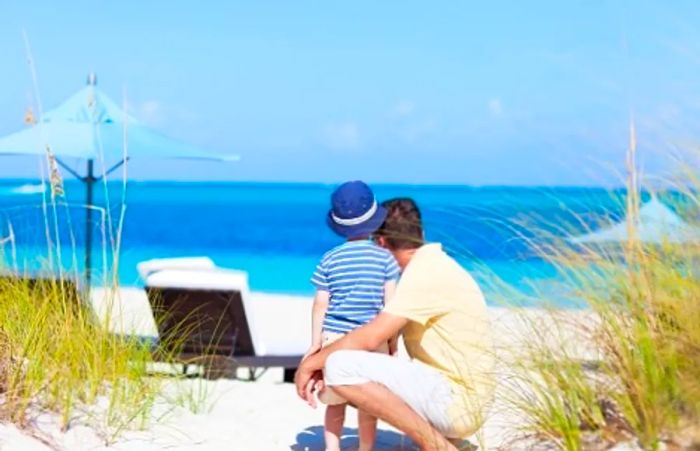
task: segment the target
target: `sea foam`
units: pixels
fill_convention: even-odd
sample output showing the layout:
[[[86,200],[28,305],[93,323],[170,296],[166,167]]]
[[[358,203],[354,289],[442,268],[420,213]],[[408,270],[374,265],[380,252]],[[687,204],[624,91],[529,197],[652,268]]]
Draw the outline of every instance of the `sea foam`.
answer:
[[[43,193],[46,189],[46,184],[25,184],[11,189],[10,192],[14,194],[36,194]]]

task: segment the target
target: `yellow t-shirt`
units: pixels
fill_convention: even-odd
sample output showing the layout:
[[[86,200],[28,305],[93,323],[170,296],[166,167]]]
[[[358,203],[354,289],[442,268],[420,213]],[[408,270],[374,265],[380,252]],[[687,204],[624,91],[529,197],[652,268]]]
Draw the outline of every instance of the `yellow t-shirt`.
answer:
[[[410,320],[402,332],[406,348],[411,358],[438,370],[450,380],[455,394],[455,400],[449,412],[455,428],[463,436],[472,435],[483,422],[485,411],[492,399],[495,385],[494,374],[494,355],[486,305],[480,289],[469,273],[443,251],[440,244],[427,244],[418,249],[403,272],[395,293],[385,308],[385,312]]]

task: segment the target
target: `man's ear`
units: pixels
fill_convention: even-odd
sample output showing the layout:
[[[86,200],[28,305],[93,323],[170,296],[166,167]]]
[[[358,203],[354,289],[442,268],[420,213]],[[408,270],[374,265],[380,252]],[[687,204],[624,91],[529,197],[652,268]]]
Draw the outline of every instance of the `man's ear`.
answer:
[[[380,247],[387,248],[387,242],[385,237],[383,236],[376,236],[375,234],[375,240],[376,244],[380,246]]]

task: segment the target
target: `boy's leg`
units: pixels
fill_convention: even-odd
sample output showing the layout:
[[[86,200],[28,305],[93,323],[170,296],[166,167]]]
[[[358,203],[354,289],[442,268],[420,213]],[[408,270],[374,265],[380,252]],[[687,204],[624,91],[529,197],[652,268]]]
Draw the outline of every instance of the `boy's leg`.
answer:
[[[377,422],[377,418],[367,413],[362,410],[358,410],[358,419],[359,451],[371,451],[374,449],[374,445],[376,438]]]
[[[388,423],[407,434],[422,450],[449,451],[458,451],[455,447],[442,435],[398,397],[383,385],[371,382],[366,384],[355,385],[335,386],[336,390],[351,403],[381,418]]]
[[[327,451],[340,451],[340,440],[344,423],[346,406],[345,404],[341,404],[337,405],[331,405],[327,406],[325,416],[324,432],[325,446]]]

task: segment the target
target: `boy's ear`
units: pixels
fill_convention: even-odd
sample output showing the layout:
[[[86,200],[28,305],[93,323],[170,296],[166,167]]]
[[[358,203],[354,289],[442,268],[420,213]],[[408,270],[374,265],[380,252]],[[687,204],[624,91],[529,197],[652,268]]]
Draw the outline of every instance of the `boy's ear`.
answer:
[[[387,242],[385,237],[383,236],[379,236],[375,235],[374,239],[375,243],[381,247],[386,248],[387,248]]]

